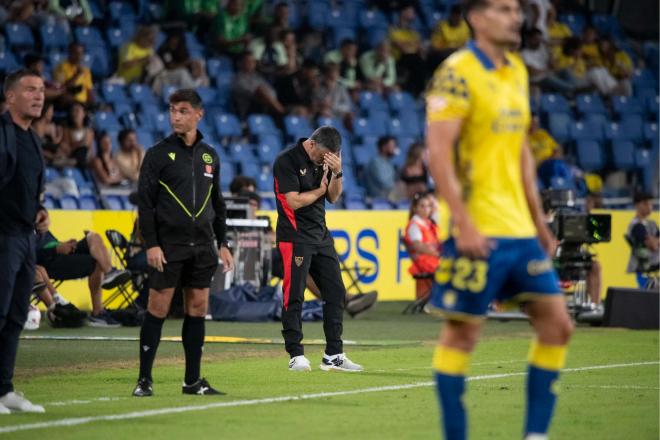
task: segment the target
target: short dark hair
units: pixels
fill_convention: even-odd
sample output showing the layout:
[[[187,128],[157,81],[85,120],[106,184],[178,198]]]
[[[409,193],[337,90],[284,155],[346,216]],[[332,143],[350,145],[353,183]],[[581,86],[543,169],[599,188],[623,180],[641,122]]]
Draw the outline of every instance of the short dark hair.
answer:
[[[191,89],[179,89],[170,95],[169,100],[169,104],[174,104],[184,102],[191,104],[192,108],[199,109],[203,108],[203,102],[199,94],[195,90]]]
[[[122,129],[119,133],[117,139],[119,144],[121,145],[128,136],[129,134],[134,133],[135,133],[135,130],[131,128],[125,128],[127,129]]]
[[[342,40],[340,44],[340,47],[343,48],[350,45],[356,45],[356,41],[354,39],[350,38],[346,38]]]
[[[310,139],[321,146],[328,149],[332,152],[336,152],[340,150],[342,141],[341,136],[337,129],[333,127],[329,126],[321,126],[314,131],[311,136]]]
[[[634,204],[637,204],[644,201],[651,200],[653,199],[652,195],[648,193],[643,191],[639,191],[634,194],[633,199]]]
[[[3,88],[3,94],[7,94],[8,91],[13,89],[18,82],[25,77],[29,77],[32,76],[41,78],[41,75],[33,70],[24,68],[13,71],[5,77]]]
[[[377,144],[379,152],[380,151],[381,151],[384,146],[391,141],[395,139],[393,136],[381,136],[378,140]]]
[[[256,180],[252,178],[244,175],[240,175],[235,177],[230,183],[229,189],[232,194],[238,194],[248,192],[247,188],[250,186],[254,187],[256,189],[257,185]]]
[[[44,60],[44,56],[43,58],[39,53],[33,52],[29,52],[31,53],[27,53],[24,57],[24,64],[26,68],[31,69],[36,63],[45,61]]]
[[[476,9],[483,9],[489,5],[489,0],[463,0],[462,5],[463,14],[466,16],[470,12]]]

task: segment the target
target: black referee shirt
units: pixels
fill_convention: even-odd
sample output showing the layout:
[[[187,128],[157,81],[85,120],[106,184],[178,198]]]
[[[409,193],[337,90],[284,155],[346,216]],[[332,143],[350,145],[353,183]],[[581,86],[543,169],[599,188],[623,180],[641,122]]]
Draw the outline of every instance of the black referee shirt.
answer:
[[[289,192],[297,192],[302,193],[317,189],[320,185],[323,174],[323,167],[312,162],[302,144],[306,139],[301,137],[295,145],[289,147],[279,154],[274,163],[274,191],[276,196],[278,216],[276,231],[277,242],[290,242],[310,244],[319,244],[329,236],[325,221],[325,196],[320,197],[312,204],[294,211],[286,202],[285,194]]]

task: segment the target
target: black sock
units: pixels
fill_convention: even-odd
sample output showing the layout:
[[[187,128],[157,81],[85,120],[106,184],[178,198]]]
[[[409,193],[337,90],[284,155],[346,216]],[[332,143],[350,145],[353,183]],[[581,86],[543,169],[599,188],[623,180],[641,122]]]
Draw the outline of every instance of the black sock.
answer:
[[[140,335],[140,378],[147,378],[152,380],[152,369],[161,336],[162,327],[165,320],[164,318],[159,318],[147,312],[142,325]]]
[[[185,383],[188,385],[192,384],[200,378],[200,369],[202,353],[205,335],[205,317],[194,317],[186,315],[183,322],[182,333],[182,340],[184,348],[186,365],[185,372]]]

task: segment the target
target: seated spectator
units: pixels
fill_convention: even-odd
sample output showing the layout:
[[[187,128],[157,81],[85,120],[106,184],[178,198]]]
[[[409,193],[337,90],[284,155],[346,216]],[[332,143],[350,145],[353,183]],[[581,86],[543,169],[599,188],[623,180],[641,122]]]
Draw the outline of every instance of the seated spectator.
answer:
[[[235,196],[239,195],[241,193],[252,193],[256,192],[257,184],[254,178],[246,176],[239,175],[234,177],[230,183],[229,189],[232,195]]]
[[[74,42],[69,46],[67,59],[61,63],[55,68],[54,75],[54,79],[64,88],[66,92],[72,96],[74,101],[91,106],[95,101],[95,97],[93,89],[92,75],[90,69],[83,64],[83,59],[85,52],[84,46],[80,43]]]
[[[409,272],[416,280],[416,300],[426,298],[430,294],[433,281],[433,276],[439,264],[441,246],[438,236],[437,225],[433,218],[437,210],[433,194],[426,193],[416,193],[412,198],[409,214],[409,221],[405,231],[404,241],[412,262]]]
[[[73,164],[82,169],[86,168],[92,153],[92,148],[94,140],[94,132],[92,128],[84,106],[80,103],[76,102],[71,107],[69,111],[67,122],[63,130],[62,140],[59,150],[59,157],[67,159],[73,159]]]
[[[250,52],[253,54],[258,63],[258,71],[268,78],[272,81],[278,73],[286,68],[288,61],[286,50],[281,40],[282,35],[280,28],[272,27],[267,30],[264,38],[258,38],[251,41],[249,48]]]
[[[471,34],[468,26],[463,18],[460,5],[453,5],[450,9],[449,17],[445,20],[440,20],[436,25],[431,36],[431,45],[432,53],[428,56],[434,60],[430,66],[433,70],[454,51],[464,46],[470,38]]]
[[[33,291],[36,295],[38,299],[42,301],[46,307],[46,316],[53,327],[78,327],[83,324],[86,314],[80,310],[58,293],[51,281],[47,272],[43,266],[35,265],[35,286],[42,286]]]
[[[278,2],[273,9],[273,13],[272,22],[270,26],[285,30],[290,29],[290,25],[289,21],[290,17],[289,5],[285,2]]]
[[[598,41],[599,55],[599,60],[602,66],[606,68],[611,75],[618,81],[622,88],[625,95],[632,95],[632,85],[631,80],[634,70],[634,64],[630,57],[625,51],[618,49],[612,39],[608,38],[604,38]]]
[[[39,53],[28,53],[23,60],[26,68],[39,74],[44,79],[45,91],[45,101],[51,101],[56,100],[63,104],[69,103],[73,101],[73,96],[67,93],[65,89],[60,84],[55,81],[51,81],[45,78],[46,74],[45,63],[44,59]]]
[[[119,150],[116,154],[115,161],[123,178],[134,184],[138,182],[140,169],[145,153],[144,147],[139,145],[135,131],[132,129],[123,129],[118,135]]]
[[[583,30],[581,42],[581,55],[585,62],[588,68],[594,66],[600,65],[600,59],[598,44],[599,37],[596,28],[588,24]]]
[[[528,70],[530,83],[533,86],[538,86],[544,91],[558,92],[563,94],[570,95],[575,93],[579,85],[574,76],[565,71],[557,73],[552,70],[552,59],[550,50],[543,38],[541,31],[537,29],[532,29],[527,32],[526,37],[526,43],[524,48],[520,54]]]
[[[388,92],[391,90],[396,90],[397,78],[397,70],[395,61],[390,52],[390,43],[386,40],[377,45],[374,49],[366,52],[361,55],[359,60],[359,64],[361,71],[367,82],[367,88],[379,93]]]
[[[62,128],[53,122],[54,107],[52,102],[46,101],[43,108],[41,117],[32,122],[32,128],[39,137],[42,144],[42,153],[48,166],[56,165],[56,158],[59,158],[58,150],[63,137],[63,132]]]
[[[225,53],[233,57],[237,57],[247,50],[252,37],[249,31],[249,12],[243,0],[229,0],[224,8],[222,8],[216,18],[213,29],[215,43],[218,51]]]
[[[244,52],[240,59],[238,73],[234,76],[231,88],[233,102],[238,114],[242,119],[246,118],[249,112],[264,113],[272,113],[279,116],[285,114],[285,109],[278,99],[275,91],[265,79],[256,71],[257,63],[253,55],[249,52]]]
[[[365,172],[365,186],[367,191],[367,195],[374,198],[388,198],[396,182],[396,171],[391,159],[395,156],[397,149],[397,143],[395,138],[390,136],[383,136],[378,141],[378,155],[372,158],[367,165]]]
[[[315,113],[327,117],[338,118],[343,121],[345,126],[350,130],[352,126],[353,115],[351,98],[347,90],[339,81],[339,65],[332,63],[324,65],[323,72],[323,77],[320,86],[314,91],[313,106]]]
[[[290,75],[279,78],[275,85],[278,98],[287,110],[287,113],[292,113],[300,116],[309,117],[312,115],[312,102],[314,91],[320,86],[319,71],[317,64],[311,60],[305,60],[300,70]]]
[[[165,2],[165,17],[171,21],[184,21],[189,29],[193,30],[201,40],[206,40],[210,33],[221,5],[217,0],[185,1],[169,0]]]
[[[528,136],[528,140],[531,151],[537,165],[552,157],[560,146],[550,134],[545,129],[541,128],[538,115],[532,115],[532,118]]]
[[[205,72],[203,61],[191,59],[186,44],[183,31],[178,30],[171,32],[158,50],[157,54],[163,64],[163,68],[156,74],[152,84],[152,88],[156,94],[161,95],[163,87],[173,86],[178,89],[183,88],[188,88],[205,87],[209,85],[209,80]]]
[[[281,32],[280,38],[284,47],[284,51],[286,56],[286,63],[280,73],[284,75],[290,74],[298,70],[302,64],[303,58],[298,48],[298,44],[295,32],[289,29],[286,29]]]
[[[91,9],[87,0],[67,0],[63,1],[59,0],[50,0],[48,1],[50,12],[52,13],[58,18],[75,26],[87,26],[93,21],[93,15]]]
[[[657,271],[660,260],[659,252],[660,248],[660,231],[656,222],[650,217],[653,211],[652,198],[651,194],[641,193],[636,193],[634,197],[634,203],[636,212],[635,216],[629,225],[626,233],[626,237],[632,249],[631,254],[627,268],[627,272],[636,274],[638,284],[640,288],[644,288],[649,280],[647,276],[648,272]]]
[[[117,76],[121,78],[126,84],[135,82],[139,83],[148,82],[157,74],[161,67],[155,57],[154,47],[156,42],[157,30],[155,26],[143,26],[139,26],[132,40],[126,43],[120,48],[119,55]]]
[[[420,94],[425,88],[428,77],[426,70],[425,54],[423,53],[422,38],[418,31],[413,28],[413,24],[416,18],[416,14],[414,6],[404,6],[399,13],[398,23],[392,27],[389,34],[389,38],[392,45],[394,57],[397,63],[397,70],[399,77],[399,83],[403,89],[416,96]]]
[[[561,50],[561,45],[565,39],[573,36],[572,32],[569,26],[556,20],[556,10],[553,5],[548,11],[547,20],[547,29],[548,31],[547,40],[552,53],[555,54]]]
[[[423,142],[416,142],[409,147],[405,162],[400,173],[400,179],[405,187],[405,192],[407,200],[412,200],[414,195],[420,193],[427,193],[429,189],[428,184],[429,174],[424,159],[426,152],[426,148]]]
[[[90,167],[95,180],[101,185],[106,186],[116,186],[121,184],[126,180],[113,156],[112,145],[112,141],[110,136],[107,132],[103,132],[98,137],[97,141],[96,156],[91,160]]]
[[[79,241],[73,239],[63,242],[59,241],[50,231],[37,236],[37,264],[43,266],[50,277],[56,280],[69,280],[87,278],[92,304],[92,313],[89,319],[89,325],[99,327],[118,327],[119,323],[113,319],[103,307],[102,298],[102,289],[112,289],[130,280],[130,274],[126,271],[118,270],[112,267],[110,255],[101,238],[96,232],[86,232],[85,238]]]
[[[360,76],[357,56],[358,52],[358,47],[356,42],[351,39],[345,39],[340,43],[340,48],[327,53],[324,59],[324,64],[333,63],[339,65],[339,82],[350,91],[360,88],[358,80]]]

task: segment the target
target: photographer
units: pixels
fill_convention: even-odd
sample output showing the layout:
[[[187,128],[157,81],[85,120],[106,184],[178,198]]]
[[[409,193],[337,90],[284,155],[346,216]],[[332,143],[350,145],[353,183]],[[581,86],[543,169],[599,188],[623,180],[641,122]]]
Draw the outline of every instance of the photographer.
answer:
[[[629,225],[626,234],[626,238],[631,246],[632,250],[627,269],[627,273],[636,273],[638,285],[643,289],[647,284],[649,278],[645,275],[649,272],[658,270],[659,260],[658,250],[660,249],[660,233],[657,223],[649,217],[652,212],[652,196],[645,193],[637,193],[634,197],[634,203],[636,211],[636,215]]]

